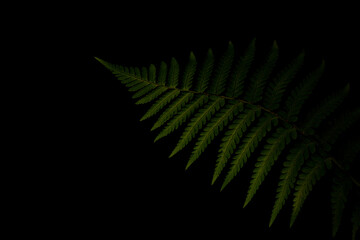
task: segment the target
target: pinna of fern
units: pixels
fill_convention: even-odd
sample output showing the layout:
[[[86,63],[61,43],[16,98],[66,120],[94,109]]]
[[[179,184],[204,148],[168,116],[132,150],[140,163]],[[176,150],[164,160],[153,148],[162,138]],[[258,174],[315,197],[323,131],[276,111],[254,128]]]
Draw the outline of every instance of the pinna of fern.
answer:
[[[127,67],[112,64],[98,58],[95,58],[107,68],[132,92],[137,104],[153,103],[141,120],[158,116],[151,130],[159,131],[155,142],[177,130],[182,124],[186,125],[170,157],[176,154],[195,140],[186,168],[188,168],[197,160],[216,137],[222,137],[213,175],[212,184],[223,178],[221,191],[234,179],[249,159],[255,162],[244,207],[251,201],[276,162],[283,162],[276,191],[276,196],[269,224],[271,226],[287,200],[292,195],[293,208],[289,226],[293,225],[307,197],[319,180],[326,174],[333,176],[333,186],[331,196],[334,236],[339,228],[345,204],[349,203],[348,198],[360,190],[358,182],[349,172],[353,161],[359,154],[359,141],[352,141],[341,159],[333,158],[333,152],[339,148],[337,141],[353,127],[360,118],[360,107],[336,114],[344,102],[350,90],[349,84],[326,96],[315,104],[305,107],[307,102],[322,76],[325,68],[324,60],[308,73],[300,75],[305,59],[304,51],[299,53],[282,69],[276,69],[279,56],[279,49],[275,40],[264,59],[255,62],[256,44],[254,38],[238,57],[231,41],[222,56],[216,58],[210,48],[200,64],[192,51],[187,63],[181,66],[174,57],[169,63],[161,62],[157,67],[152,64],[148,67]],[[354,209],[352,217],[353,231],[353,240],[360,223],[358,201],[356,197],[349,207]],[[321,127],[329,123],[333,124],[328,128],[319,132]]]

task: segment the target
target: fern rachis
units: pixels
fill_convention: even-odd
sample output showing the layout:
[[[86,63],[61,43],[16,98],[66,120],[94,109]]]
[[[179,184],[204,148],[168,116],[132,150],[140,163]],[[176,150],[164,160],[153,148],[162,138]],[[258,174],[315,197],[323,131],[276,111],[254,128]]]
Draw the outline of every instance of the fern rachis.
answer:
[[[222,185],[222,190],[233,180],[250,157],[254,156],[254,169],[244,207],[250,202],[276,161],[283,161],[275,202],[269,225],[271,225],[287,200],[293,194],[293,209],[290,225],[294,222],[313,187],[323,175],[330,174],[347,180],[336,180],[332,195],[334,236],[339,226],[344,205],[348,197],[355,196],[354,204],[360,200],[355,195],[359,190],[356,178],[349,173],[350,160],[341,161],[337,158],[354,159],[357,153],[352,157],[338,155],[335,159],[333,150],[339,148],[336,144],[340,136],[348,132],[360,118],[359,108],[336,115],[346,98],[350,89],[349,85],[315,103],[315,108],[304,105],[314,90],[324,71],[324,61],[301,81],[297,80],[298,74],[304,64],[305,55],[302,51],[289,65],[279,70],[275,68],[280,54],[278,44],[274,42],[267,56],[261,64],[254,68],[255,56],[255,40],[253,40],[239,58],[232,43],[218,61],[210,49],[200,64],[192,51],[184,68],[173,57],[168,65],[162,61],[158,68],[152,64],[148,67],[138,68],[129,68],[115,65],[96,58],[107,68],[132,92],[137,104],[153,103],[141,120],[159,116],[151,130],[161,130],[155,140],[156,141],[166,136],[185,124],[180,140],[170,156],[174,155],[196,140],[186,169],[195,162],[216,137],[221,137],[212,183],[221,178],[224,169],[229,168]],[[352,216],[354,238],[360,222],[357,209]],[[320,127],[330,123],[334,125],[326,131],[319,131]],[[355,186],[345,191],[340,190],[343,184]],[[358,141],[353,141],[354,149],[359,148]],[[336,116],[334,123],[330,117]],[[282,155],[287,156],[283,160]],[[290,94],[285,95],[288,90]]]

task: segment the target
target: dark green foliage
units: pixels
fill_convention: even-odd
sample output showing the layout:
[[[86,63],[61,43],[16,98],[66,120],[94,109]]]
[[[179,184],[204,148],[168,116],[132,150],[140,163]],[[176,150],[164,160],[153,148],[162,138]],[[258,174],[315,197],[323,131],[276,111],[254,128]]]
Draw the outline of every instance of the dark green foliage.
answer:
[[[287,68],[281,71],[273,81],[272,80],[266,90],[264,100],[264,107],[271,110],[275,110],[279,108],[282,97],[285,92],[288,85],[294,78],[296,74],[300,69],[303,63],[304,59],[304,53],[301,53]]]
[[[242,95],[244,89],[245,81],[246,78],[252,63],[254,59],[255,51],[255,39],[254,39],[246,50],[243,56],[240,57],[240,58],[234,66],[234,68],[232,72],[229,80],[229,84],[227,88],[226,96],[237,98],[241,95]]]
[[[198,73],[198,77],[197,84],[196,88],[194,90],[198,92],[205,92],[206,88],[207,90],[209,79],[210,81],[210,77],[213,71],[214,60],[214,56],[212,51],[213,50],[209,49],[205,60],[203,64]]]
[[[220,95],[224,92],[229,73],[231,68],[234,56],[234,48],[231,42],[230,41],[228,48],[224,54],[220,59],[217,65],[216,66],[208,92],[212,94],[219,95]]]
[[[248,88],[244,97],[245,99],[246,100],[252,103],[256,103],[260,101],[262,99],[263,95],[263,91],[267,82],[268,79],[278,59],[278,47],[276,42],[275,41],[264,63],[255,72],[250,78],[249,83],[250,84]]]
[[[271,226],[288,199],[292,196],[293,208],[289,225],[293,225],[305,201],[318,181],[327,173],[333,177],[331,197],[332,211],[333,235],[338,231],[348,205],[352,210],[353,240],[360,225],[359,201],[358,194],[360,185],[350,171],[360,151],[359,139],[353,139],[344,134],[351,133],[352,127],[359,123],[360,111],[358,107],[354,109],[344,108],[347,96],[350,90],[349,84],[322,98],[312,99],[311,104],[306,105],[316,86],[320,82],[325,66],[324,61],[309,73],[302,73],[303,79],[298,79],[306,59],[303,51],[299,53],[282,69],[274,71],[279,55],[277,43],[275,41],[266,57],[255,62],[255,38],[238,56],[231,41],[221,58],[215,58],[211,48],[199,65],[192,51],[186,64],[180,65],[173,57],[169,63],[161,62],[158,67],[152,64],[148,67],[138,68],[130,68],[109,63],[97,58],[108,69],[132,92],[137,104],[153,103],[141,120],[158,116],[151,130],[160,130],[155,141],[165,137],[186,123],[178,143],[170,155],[170,158],[194,141],[194,146],[186,166],[188,169],[197,160],[216,137],[221,137],[212,183],[223,179],[221,190],[231,183],[250,158],[254,165],[247,196],[244,203],[244,207],[249,204],[276,162],[280,162],[281,170],[274,204],[269,225]],[[340,138],[345,136],[349,140],[348,144],[338,144]]]

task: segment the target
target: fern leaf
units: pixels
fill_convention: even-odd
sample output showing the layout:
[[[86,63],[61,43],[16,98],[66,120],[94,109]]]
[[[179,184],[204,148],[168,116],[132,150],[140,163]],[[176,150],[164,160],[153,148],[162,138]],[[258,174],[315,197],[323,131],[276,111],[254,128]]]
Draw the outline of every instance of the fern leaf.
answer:
[[[155,83],[156,81],[156,68],[154,64],[151,64],[149,67],[149,82],[151,82]]]
[[[237,114],[243,110],[243,104],[239,102],[232,104],[233,103],[228,104],[218,113],[216,115],[212,120],[204,129],[197,141],[191,156],[187,164],[186,169],[188,169],[194,161],[198,159],[201,154],[205,149],[211,142],[223,129]]]
[[[351,85],[347,84],[344,89],[342,89],[334,94],[326,98],[308,114],[307,120],[305,122],[302,127],[303,128],[305,132],[310,133],[310,134],[314,132],[314,129],[318,127],[324,119],[334,111],[335,111],[337,107],[341,104],[349,92],[350,86]]]
[[[112,64],[99,58],[95,57],[96,60],[98,61],[113,73],[118,79],[119,80],[128,87],[132,88],[131,87],[143,81],[139,75],[138,72],[139,72],[138,68],[132,69],[131,73],[129,69],[129,68],[114,64]]]
[[[245,95],[245,99],[250,102],[253,103],[259,102],[262,98],[264,88],[269,77],[277,61],[278,57],[278,47],[276,42],[275,41],[265,63],[258,69],[257,70],[250,79],[250,85],[247,90]]]
[[[144,88],[144,87],[149,85],[149,83],[145,82],[140,82],[133,86],[128,89],[129,92],[136,92],[143,88]]]
[[[134,74],[137,79],[141,79],[141,72],[139,68],[137,67],[135,67],[134,70]]]
[[[95,57],[96,60],[100,62],[100,63],[114,74],[116,75],[116,74],[124,72],[124,71],[123,67],[115,64],[113,64],[99,58]]]
[[[173,156],[187,145],[197,133],[211,117],[214,113],[220,109],[225,103],[225,100],[222,98],[215,98],[209,102],[204,108],[200,109],[198,113],[194,116],[183,133],[176,147],[173,151],[169,157]]]
[[[155,142],[162,138],[166,136],[175,130],[187,120],[194,112],[197,109],[203,105],[208,102],[208,98],[205,94],[201,96],[196,98],[191,101],[185,106],[184,106],[179,113],[175,116],[159,134],[155,139]]]
[[[351,180],[341,172],[338,170],[335,175],[333,179],[333,182],[331,195],[332,213],[332,218],[333,230],[332,234],[334,238],[335,236],[338,231],[342,217],[344,208],[351,188],[352,184]]]
[[[170,104],[170,105],[161,115],[157,121],[156,121],[151,130],[152,131],[160,127],[185,106],[193,97],[195,95],[192,93],[184,93]]]
[[[148,71],[146,67],[142,67],[141,70],[141,76],[142,80],[147,81],[148,81]]]
[[[219,95],[223,93],[225,89],[226,81],[228,77],[232,64],[232,63],[234,56],[234,49],[233,45],[230,41],[228,47],[226,51],[219,61],[214,73],[211,84],[209,88],[209,93]]]
[[[189,90],[192,86],[192,82],[196,69],[196,60],[195,55],[191,51],[188,63],[184,70],[184,72],[182,82],[182,89],[187,90]]]
[[[294,223],[298,215],[303,204],[311,190],[312,190],[315,183],[319,181],[321,177],[325,175],[326,166],[325,164],[325,160],[318,156],[315,156],[310,159],[302,170],[302,172],[299,176],[299,178],[296,184],[293,203],[293,209],[291,217],[290,228]]]
[[[140,121],[142,121],[154,115],[160,111],[163,108],[173,99],[177,97],[180,93],[180,91],[178,90],[171,90],[171,91],[167,93],[162,97],[155,102],[152,106],[145,114],[141,119]]]
[[[267,144],[264,146],[264,150],[261,152],[261,156],[259,157],[255,166],[247,196],[244,205],[244,207],[249,203],[261,184],[273,165],[280,155],[286,145],[290,143],[291,139],[297,139],[297,131],[293,128],[287,128],[289,129],[282,128],[278,128],[271,138],[267,140]]]
[[[202,92],[204,92],[207,88],[209,80],[213,70],[214,62],[214,57],[213,53],[211,49],[209,49],[207,55],[201,68],[199,71],[197,80],[197,84],[195,88],[195,91]]]
[[[131,81],[129,81],[126,85],[125,83],[125,87],[129,88],[130,89],[131,89],[141,83],[141,82],[134,80],[136,81],[133,80]]]
[[[304,52],[301,52],[293,61],[293,62],[288,65],[284,70],[280,72],[277,76],[269,85],[266,90],[264,98],[264,104],[265,108],[272,110],[277,110],[275,109],[279,108],[282,97],[285,92],[286,88],[291,81],[292,81],[304,62]]]
[[[130,88],[142,82],[140,82],[140,81],[134,78],[133,79],[129,73],[128,78],[129,82],[128,80],[125,84],[123,81],[123,84],[128,88]]]
[[[304,141],[290,149],[289,153],[290,152],[287,156],[286,161],[284,161],[284,166],[281,172],[280,180],[278,185],[275,204],[274,204],[270,221],[269,226],[271,226],[285,203],[289,195],[292,188],[294,188],[294,185],[299,172],[304,162],[309,158],[310,154],[315,152],[316,143],[312,141]]]
[[[169,70],[168,82],[168,86],[173,88],[177,87],[179,79],[179,65],[176,59],[172,57]]]
[[[248,72],[254,59],[255,51],[255,38],[250,44],[246,50],[244,54],[238,61],[235,65],[229,80],[229,85],[227,88],[226,96],[237,98],[243,93],[245,79],[246,79]]]
[[[220,146],[219,153],[214,174],[213,176],[212,185],[214,183],[221,173],[227,162],[234,150],[236,146],[239,142],[243,134],[250,125],[255,119],[260,110],[256,108],[247,108],[245,112],[239,115],[229,127],[229,130],[227,130]]]
[[[156,89],[139,100],[134,104],[143,104],[148,103],[154,100],[159,97],[162,93],[166,92],[169,89],[166,87],[157,87]]]
[[[239,147],[235,154],[235,156],[232,162],[232,165],[224,182],[222,186],[223,190],[229,183],[238,173],[243,166],[247,161],[247,160],[261,141],[271,129],[273,125],[277,125],[277,119],[270,116],[263,117],[256,126],[250,129],[249,133],[245,136],[241,146]]]
[[[131,97],[134,99],[139,98],[147,94],[156,88],[156,86],[157,85],[149,84],[148,85],[142,88],[138,91]]]
[[[165,85],[166,81],[167,73],[167,65],[166,63],[162,61],[160,64],[158,77],[157,82],[160,85]]]
[[[298,115],[304,103],[308,98],[313,91],[324,71],[325,67],[325,62],[323,61],[321,65],[315,70],[308,75],[305,79],[301,81],[295,89],[291,92],[289,97],[288,98],[285,103],[286,113],[284,114],[284,118],[291,122],[296,122],[298,118]]]
[[[352,213],[352,216],[351,221],[353,226],[352,227],[352,240],[354,240],[356,239],[356,235],[360,227],[360,205],[358,201],[357,203],[355,203],[354,209]]]
[[[291,90],[289,96],[284,100],[285,94],[304,62],[304,52],[300,53],[295,59],[280,72],[275,67],[279,54],[278,47],[275,40],[263,63],[253,63],[255,56],[255,39],[249,43],[242,56],[233,63],[235,54],[234,47],[230,41],[224,54],[216,61],[211,48],[198,68],[195,56],[192,51],[183,70],[174,57],[169,63],[161,62],[158,69],[153,63],[146,67],[128,67],[112,64],[98,58],[94,58],[111,71],[120,82],[133,94],[132,98],[137,100],[136,104],[152,103],[140,121],[159,115],[151,130],[161,128],[155,142],[171,133],[186,123],[178,143],[170,155],[170,158],[194,140],[193,150],[185,169],[194,163],[219,134],[225,132],[219,148],[212,180],[212,185],[219,178],[231,157],[231,162],[221,187],[221,191],[233,180],[247,161],[255,154],[255,150],[261,143],[262,149],[254,167],[244,207],[250,202],[275,163],[290,142],[295,142],[288,150],[277,187],[276,196],[269,224],[272,225],[292,191],[294,189],[293,207],[290,224],[293,225],[306,199],[313,187],[333,165],[339,167],[330,172],[337,174],[333,180],[331,199],[332,211],[333,237],[338,231],[348,196],[356,197],[351,188],[352,184],[360,185],[352,175],[354,168],[354,161],[358,156],[360,146],[358,138],[346,138],[349,143],[336,144],[337,139],[360,120],[360,109],[356,108],[352,112],[345,108],[343,114],[332,114],[341,105],[349,91],[349,86],[325,98],[310,111],[304,112],[305,118],[298,120],[305,102],[310,96],[324,71],[324,62]],[[356,206],[352,218],[354,239],[360,225],[360,206]],[[330,115],[335,117],[326,121],[328,128],[318,128]],[[336,160],[330,156],[330,149],[334,147],[334,156],[343,156]],[[359,204],[358,199],[351,199],[350,204]],[[297,133],[302,134],[301,138],[297,140]],[[358,134],[353,130],[351,134]],[[276,126],[281,122],[281,127]]]

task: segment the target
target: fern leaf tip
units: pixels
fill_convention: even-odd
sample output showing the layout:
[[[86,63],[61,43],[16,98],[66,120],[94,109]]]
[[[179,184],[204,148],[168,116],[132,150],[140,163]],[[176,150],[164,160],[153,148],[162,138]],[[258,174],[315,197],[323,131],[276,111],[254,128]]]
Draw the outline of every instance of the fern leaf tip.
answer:
[[[275,220],[271,218],[270,222],[269,223],[269,229],[271,227],[274,221]]]
[[[154,142],[155,144],[158,140],[162,138],[163,137],[157,136],[154,140]]]
[[[172,150],[172,152],[169,156],[169,158],[172,158],[177,152],[176,150],[175,152],[176,148],[173,152]]]
[[[244,208],[249,204],[250,200],[248,198],[243,205],[243,209]]]
[[[292,216],[289,227],[292,228],[292,226],[293,226],[296,219],[296,216]]]
[[[211,182],[212,187],[215,183],[216,181],[216,180],[214,177]],[[221,190],[220,189],[220,191],[221,191]]]
[[[275,40],[274,39],[273,46],[276,50],[277,49],[279,48],[278,45],[277,41]]]
[[[226,182],[224,182],[221,187],[220,192],[222,192],[224,190],[228,183]],[[212,181],[215,182],[217,178],[216,177],[215,180]]]
[[[104,60],[94,56],[95,57],[93,58],[99,62],[104,65],[105,63],[105,61]]]

